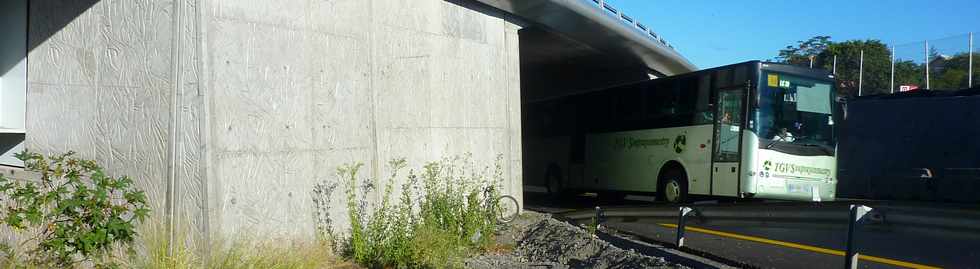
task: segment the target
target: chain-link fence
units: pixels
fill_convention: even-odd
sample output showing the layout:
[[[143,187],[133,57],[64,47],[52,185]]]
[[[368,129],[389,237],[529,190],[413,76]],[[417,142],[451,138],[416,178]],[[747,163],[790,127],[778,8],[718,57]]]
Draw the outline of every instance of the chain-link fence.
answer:
[[[916,42],[893,46],[891,50],[894,60],[893,71],[890,75],[895,84],[890,84],[889,92],[906,91],[927,88],[925,80],[926,49],[926,42]]]
[[[870,42],[864,44],[863,49],[832,51],[833,61],[820,63],[825,68],[832,69],[836,75],[841,92],[850,95],[890,94],[896,92],[923,90],[956,90],[980,86],[980,66],[977,62],[980,55],[974,46],[974,35],[971,33],[932,40],[894,45],[889,47],[883,44]]]
[[[963,35],[934,40],[928,42],[928,47],[927,56],[929,60],[928,64],[927,89],[950,90],[969,88],[971,83],[969,80],[970,62],[970,34]]]

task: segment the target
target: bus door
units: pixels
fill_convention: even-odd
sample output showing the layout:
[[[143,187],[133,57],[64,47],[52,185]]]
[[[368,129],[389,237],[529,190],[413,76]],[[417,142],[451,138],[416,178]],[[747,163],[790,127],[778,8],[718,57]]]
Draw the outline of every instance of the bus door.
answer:
[[[718,90],[714,127],[712,161],[711,195],[737,196],[739,192],[739,177],[741,154],[741,129],[743,125],[746,90],[745,86]]]

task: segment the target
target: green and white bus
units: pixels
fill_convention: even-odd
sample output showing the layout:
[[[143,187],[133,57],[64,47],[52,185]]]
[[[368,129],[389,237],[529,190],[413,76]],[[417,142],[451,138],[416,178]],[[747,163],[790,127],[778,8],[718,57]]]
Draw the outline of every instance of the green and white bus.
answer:
[[[825,70],[804,68],[774,63],[752,61],[601,90],[529,102],[524,105],[524,172],[528,185],[546,186],[550,193],[581,191],[618,194],[641,193],[656,193],[658,198],[670,202],[683,202],[691,195],[698,195],[819,201],[834,200],[836,188],[836,163],[835,116],[839,110],[836,102],[834,76]]]

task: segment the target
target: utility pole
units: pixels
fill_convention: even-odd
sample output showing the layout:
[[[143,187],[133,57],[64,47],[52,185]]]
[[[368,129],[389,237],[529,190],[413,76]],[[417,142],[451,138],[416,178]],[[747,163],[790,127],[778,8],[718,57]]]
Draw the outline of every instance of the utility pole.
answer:
[[[837,65],[837,55],[834,55],[833,60],[833,67],[832,72],[835,76],[836,75]]]
[[[929,55],[929,50],[928,41],[925,41],[924,44],[925,67],[925,86],[926,90],[930,90],[929,64],[929,60],[930,62]]]
[[[894,94],[895,84],[895,48],[896,47],[892,46],[891,51],[891,66],[890,93]]]
[[[969,51],[968,58],[969,56],[968,79],[968,87],[971,88],[973,87],[973,57],[974,37],[973,32],[969,32]]]
[[[862,50],[860,51],[859,68],[859,92],[858,96],[862,96],[863,86],[863,69],[864,55],[864,51]]]

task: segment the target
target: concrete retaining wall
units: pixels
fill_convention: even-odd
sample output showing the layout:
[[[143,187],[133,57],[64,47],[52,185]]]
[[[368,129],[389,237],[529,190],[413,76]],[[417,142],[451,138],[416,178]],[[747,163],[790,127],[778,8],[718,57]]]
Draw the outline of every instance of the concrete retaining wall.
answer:
[[[387,159],[406,156],[412,168],[444,156],[471,152],[476,160],[491,165],[497,155],[504,155],[508,192],[521,196],[520,89],[517,25],[439,0],[81,0],[77,1],[31,0],[29,26],[27,148],[49,153],[74,150],[105,165],[113,175],[131,175],[147,191],[158,219],[173,221],[199,237],[215,234],[256,233],[273,237],[309,237],[314,231],[311,191],[316,181],[335,181],[336,166],[353,161],[365,162],[368,176],[384,175]],[[343,200],[335,199],[334,216],[343,216]]]

